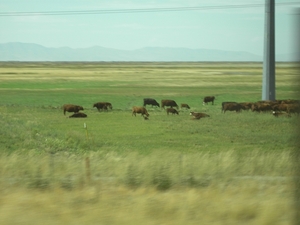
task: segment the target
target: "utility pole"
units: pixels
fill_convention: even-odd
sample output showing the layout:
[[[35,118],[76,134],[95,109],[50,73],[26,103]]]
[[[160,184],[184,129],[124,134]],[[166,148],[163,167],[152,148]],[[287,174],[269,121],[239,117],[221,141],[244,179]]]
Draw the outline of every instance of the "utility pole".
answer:
[[[262,94],[262,100],[275,100],[275,5],[274,0],[265,0],[265,20],[264,43],[264,54],[263,71]]]

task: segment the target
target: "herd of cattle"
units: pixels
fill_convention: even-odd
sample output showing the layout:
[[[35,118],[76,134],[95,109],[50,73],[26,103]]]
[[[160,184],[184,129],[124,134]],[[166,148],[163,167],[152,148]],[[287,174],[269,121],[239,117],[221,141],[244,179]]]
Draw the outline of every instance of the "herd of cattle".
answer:
[[[289,117],[293,114],[300,114],[300,101],[288,99],[288,100],[263,101],[253,102],[222,102],[221,112],[224,113],[227,111],[232,111],[239,112],[245,110],[255,112],[271,112],[276,117],[281,116],[285,116]],[[167,115],[172,114],[179,114],[178,110],[179,108],[178,104],[173,100],[162,100],[160,105],[155,99],[151,98],[143,98],[143,106],[139,107],[134,105],[132,108],[132,116],[137,114],[141,114],[145,120],[149,119],[149,114],[146,108],[147,105],[156,106],[166,110]],[[85,109],[82,106],[70,104],[64,104],[63,107],[63,112],[65,116],[67,112],[74,112],[69,118],[83,118],[88,116],[85,113],[79,112]],[[98,102],[93,105],[94,109],[96,107],[98,111],[105,111],[112,110],[112,104],[108,102]],[[205,117],[209,117],[209,115],[205,113],[195,112],[190,112],[190,114],[194,120],[198,120]],[[210,101],[212,105],[214,104],[215,96],[206,96],[203,100],[203,105],[208,104]],[[190,109],[190,105],[183,103],[179,105],[181,108]]]
[[[222,112],[224,113],[227,111],[234,111],[239,112],[242,110],[250,110],[253,112],[272,112],[272,114],[276,117],[280,116],[284,116],[291,117],[291,114],[299,114],[300,112],[300,101],[298,100],[287,99],[287,100],[264,101],[252,102],[239,102],[241,103],[233,102],[222,102]]]

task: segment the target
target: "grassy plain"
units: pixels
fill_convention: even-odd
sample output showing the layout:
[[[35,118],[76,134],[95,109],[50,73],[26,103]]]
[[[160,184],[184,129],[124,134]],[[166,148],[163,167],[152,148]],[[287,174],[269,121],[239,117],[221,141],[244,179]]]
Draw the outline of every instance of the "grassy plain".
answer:
[[[1,62],[0,67],[0,113],[1,179],[0,216],[1,224],[45,224],[233,224],[291,224],[295,215],[293,178],[295,171],[294,162],[298,117],[286,118],[276,118],[268,113],[259,114],[245,111],[238,114],[231,112],[221,113],[221,101],[261,101],[262,64],[258,63],[80,63],[25,63]],[[188,103],[193,111],[206,112],[210,117],[196,121],[190,119],[189,110],[181,109],[179,115],[167,115],[164,110],[149,106],[150,119],[146,121],[140,116],[131,116],[131,106],[140,106],[144,97],[155,98],[158,102],[162,99],[174,99],[178,103]],[[298,95],[298,71],[295,64],[279,63],[276,67],[276,99],[295,99]],[[79,104],[83,106],[88,117],[84,119],[71,119],[64,116],[61,107],[65,103]],[[99,113],[92,105],[100,100],[112,102],[113,110]],[[207,95],[216,95],[215,105],[202,105],[202,98]],[[90,167],[86,162],[87,157],[90,161]],[[87,130],[82,126],[87,123]]]

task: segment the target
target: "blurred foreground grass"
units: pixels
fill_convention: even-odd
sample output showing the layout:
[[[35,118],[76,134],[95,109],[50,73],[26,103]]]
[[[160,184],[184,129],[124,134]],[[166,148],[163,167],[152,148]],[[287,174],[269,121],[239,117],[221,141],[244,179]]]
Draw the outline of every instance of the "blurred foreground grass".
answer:
[[[234,151],[225,151],[221,153],[197,153],[187,154],[155,151],[146,156],[135,153],[120,155],[114,152],[103,154],[99,152],[91,153],[85,156],[71,155],[65,153],[44,155],[13,153],[9,155],[1,155],[0,169],[1,173],[1,203],[0,220],[1,224],[148,224],[291,224],[295,213],[294,202],[294,168],[291,162],[292,152],[275,152],[263,153],[255,151],[242,155]]]

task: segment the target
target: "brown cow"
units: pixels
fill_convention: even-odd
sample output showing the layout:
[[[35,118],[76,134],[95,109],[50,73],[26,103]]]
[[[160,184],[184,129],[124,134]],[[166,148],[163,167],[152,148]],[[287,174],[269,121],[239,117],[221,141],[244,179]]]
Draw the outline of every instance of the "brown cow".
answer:
[[[176,109],[172,108],[167,108],[166,111],[167,111],[167,115],[169,115],[169,113],[172,113],[174,115],[175,114],[179,115],[179,113]]]
[[[191,119],[195,119],[193,120],[197,119],[198,120],[205,117],[210,117],[208,114],[196,112],[190,112],[190,115],[194,117]]]
[[[150,116],[145,107],[141,107],[133,106],[132,109],[132,116],[135,115],[136,117],[136,114],[141,114],[144,118],[146,114],[146,117],[149,117]]]
[[[93,107],[96,107],[98,111],[103,110],[107,111],[109,109],[107,108],[112,109],[112,104],[108,102],[96,102],[98,103],[95,103],[94,102]]]
[[[287,112],[288,110],[288,108],[289,104],[282,103],[280,104],[276,104],[272,106],[272,110],[274,111],[278,111],[283,112],[281,111]]]
[[[283,113],[284,112],[273,111],[273,113],[272,114],[276,117],[282,116],[291,117],[291,115],[290,114],[285,112]]]
[[[264,112],[273,110],[272,105],[271,107],[271,103],[265,103],[257,102],[253,104],[252,105],[251,109],[253,113],[254,111],[258,112]]]
[[[183,108],[190,109],[189,105],[184,103],[181,103],[181,108]]]
[[[299,114],[300,112],[300,104],[295,103],[293,104],[288,104],[287,109],[287,113],[295,113]]]
[[[62,106],[64,107],[63,108],[64,116],[66,112],[72,112],[77,113],[81,110],[85,110],[84,109],[82,106],[70,104],[66,104]]]
[[[84,113],[78,112],[76,113],[72,114],[74,115],[69,116],[69,118],[84,118],[88,116]]]
[[[222,102],[221,106],[222,104],[221,112],[225,111],[224,110],[224,108],[225,104],[230,103],[238,103],[236,102]]]
[[[251,102],[241,102],[238,104],[240,104],[242,108],[240,109],[244,110],[248,110],[247,111],[250,109],[251,109],[253,103]]]
[[[290,104],[299,104],[300,102],[299,100],[289,99],[285,99],[287,100],[281,100],[281,103]]]
[[[224,113],[227,111],[232,111],[241,112],[239,111],[243,108],[242,107],[239,103],[231,102],[224,102],[224,105],[222,102],[222,109]]]
[[[212,106],[214,104],[215,96],[205,96],[203,100],[203,105],[208,104],[208,102],[212,102]]]
[[[178,110],[178,106],[177,103],[173,100],[161,100],[161,108],[165,108],[165,106],[170,106],[172,109],[172,107],[176,107]]]

